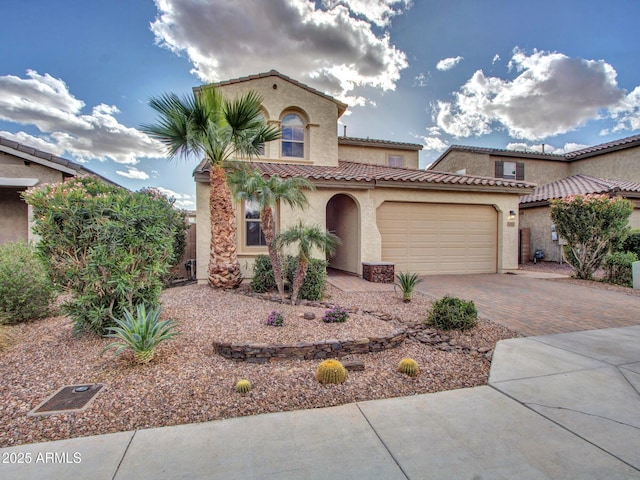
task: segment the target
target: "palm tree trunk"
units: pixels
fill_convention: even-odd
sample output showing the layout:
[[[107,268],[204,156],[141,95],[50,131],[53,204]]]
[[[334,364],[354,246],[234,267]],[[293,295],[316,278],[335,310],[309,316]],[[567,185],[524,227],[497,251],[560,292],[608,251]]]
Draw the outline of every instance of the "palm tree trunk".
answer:
[[[211,165],[210,178],[210,211],[211,233],[211,243],[208,279],[210,285],[219,288],[236,288],[242,280],[240,266],[237,256],[237,232],[236,222],[231,200],[231,194],[226,182],[225,170],[220,165]]]
[[[278,253],[275,243],[275,225],[272,207],[265,207],[261,212],[261,228],[264,235],[268,250],[276,283],[281,300],[285,301],[284,283],[283,276]]]
[[[298,263],[294,280],[293,285],[291,300],[291,305],[296,305],[298,295],[307,273],[309,262],[308,260],[301,257],[298,258]]]

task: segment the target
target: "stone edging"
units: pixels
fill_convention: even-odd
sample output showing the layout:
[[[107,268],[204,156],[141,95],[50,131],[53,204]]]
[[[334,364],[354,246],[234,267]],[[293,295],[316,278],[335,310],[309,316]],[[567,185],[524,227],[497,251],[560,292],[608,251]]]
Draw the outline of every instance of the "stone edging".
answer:
[[[375,337],[366,337],[358,339],[336,340],[332,339],[314,342],[302,342],[292,345],[272,345],[261,343],[235,343],[213,342],[213,351],[225,358],[238,361],[245,361],[249,363],[264,363],[281,359],[295,359],[306,360],[332,358],[339,358],[347,355],[376,352],[397,347],[404,342],[407,332],[405,328],[397,328],[389,336]]]

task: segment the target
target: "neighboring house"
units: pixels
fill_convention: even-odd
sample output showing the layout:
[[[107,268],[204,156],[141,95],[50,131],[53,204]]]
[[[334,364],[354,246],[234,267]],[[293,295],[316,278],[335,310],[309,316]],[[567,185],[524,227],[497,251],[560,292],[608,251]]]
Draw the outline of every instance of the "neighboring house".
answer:
[[[362,263],[389,262],[395,264],[395,271],[410,271],[422,274],[503,272],[518,269],[518,230],[514,221],[520,195],[531,193],[533,186],[525,182],[465,175],[439,174],[418,169],[418,153],[422,146],[417,144],[338,136],[338,121],[348,105],[273,70],[265,73],[195,88],[195,93],[214,86],[230,98],[251,89],[263,97],[263,114],[268,124],[281,126],[283,139],[265,144],[264,154],[253,163],[266,175],[302,176],[314,183],[316,190],[307,194],[310,204],[306,210],[292,210],[283,204],[276,211],[278,229],[284,230],[301,220],[309,224],[318,224],[336,233],[343,243],[329,260],[331,267],[356,274],[362,274]],[[209,192],[209,165],[206,159],[194,170],[197,199],[197,279],[206,283],[210,243]],[[249,204],[235,205],[238,234],[237,249],[244,276],[251,276],[253,260],[257,255],[268,253],[259,230],[259,213]]]
[[[535,250],[544,250],[545,260],[561,261],[561,246],[550,217],[549,200],[570,195],[595,193],[628,198],[633,201],[635,208],[630,219],[630,225],[634,228],[640,228],[640,134],[561,155],[463,146],[451,146],[429,167],[429,171],[455,172],[478,175],[493,175],[500,178],[521,180],[539,185],[531,194],[521,196],[519,210],[519,226],[522,231],[521,261],[532,260]]]
[[[106,182],[114,184],[107,179],[81,166],[63,158],[47,153],[17,142],[12,141],[0,136],[0,244],[21,240],[30,242],[33,238],[30,226],[30,207],[21,199],[21,193],[31,187],[42,184],[62,181],[66,178],[82,175],[90,175],[99,177]]]

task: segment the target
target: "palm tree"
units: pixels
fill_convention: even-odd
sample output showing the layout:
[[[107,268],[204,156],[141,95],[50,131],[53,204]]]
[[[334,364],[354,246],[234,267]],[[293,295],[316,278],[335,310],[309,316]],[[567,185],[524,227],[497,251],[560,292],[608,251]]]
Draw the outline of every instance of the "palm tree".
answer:
[[[309,204],[303,189],[315,190],[313,184],[307,179],[300,177],[294,177],[283,179],[276,174],[268,178],[263,177],[259,170],[245,168],[237,162],[228,172],[228,182],[236,201],[256,201],[260,210],[260,227],[264,235],[275,279],[280,297],[284,301],[285,297],[283,276],[277,248],[275,244],[276,228],[273,212],[273,208],[279,201],[284,202],[292,207],[304,208]]]
[[[241,157],[249,159],[259,154],[264,143],[277,139],[280,135],[278,128],[266,125],[260,112],[261,97],[254,92],[249,92],[232,100],[228,100],[214,88],[205,88],[197,95],[186,96],[181,98],[174,94],[163,94],[150,100],[149,104],[159,115],[158,123],[141,127],[144,132],[163,143],[170,158],[204,155],[210,161],[210,197],[211,247],[208,274],[209,285],[222,288],[234,288],[242,281],[236,249],[236,226],[230,190],[227,185],[224,164],[228,160]]]
[[[306,276],[309,264],[312,249],[316,248],[326,254],[332,255],[341,241],[335,234],[323,229],[318,225],[310,226],[305,225],[300,221],[297,225],[280,234],[275,242],[279,248],[287,245],[298,244],[298,262],[292,290],[291,300],[291,304],[295,305],[297,300],[298,294]]]

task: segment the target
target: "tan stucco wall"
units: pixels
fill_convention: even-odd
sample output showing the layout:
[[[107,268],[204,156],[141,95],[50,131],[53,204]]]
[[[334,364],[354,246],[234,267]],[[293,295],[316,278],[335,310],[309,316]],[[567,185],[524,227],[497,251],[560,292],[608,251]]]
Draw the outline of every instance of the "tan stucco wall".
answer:
[[[17,189],[6,188],[0,188],[0,244],[10,241],[38,241],[32,233],[30,220],[31,218],[30,207],[18,197]],[[0,177],[32,179],[37,180],[37,185],[62,181],[63,177],[61,172],[33,162],[25,166],[24,160],[0,151]]]
[[[7,188],[0,188],[0,244],[19,241],[28,241],[29,233],[28,210],[28,206],[20,197],[21,189]]]
[[[217,87],[227,96],[231,98],[251,90],[255,91],[263,97],[263,106],[268,122],[278,125],[286,112],[297,113],[307,122],[305,141],[305,159],[282,157],[280,150],[280,141],[271,142],[265,146],[265,155],[261,158],[265,160],[281,160],[296,163],[306,160],[318,165],[337,165],[338,156],[337,133],[338,107],[336,103],[322,96],[318,95],[278,77],[272,76]]]
[[[545,255],[544,261],[560,262],[560,247],[557,241],[553,241],[551,237],[551,227],[552,223],[549,206],[544,206],[540,207],[530,208],[520,210],[520,228],[530,228],[531,233],[530,258],[522,261],[532,261],[535,250],[540,249],[544,251]]]
[[[338,150],[339,159],[345,161],[382,165],[388,165],[388,155],[398,155],[403,157],[403,167],[417,169],[419,164],[419,156],[417,151],[381,148],[379,147],[371,147],[352,145],[339,145]]]
[[[2,152],[0,152],[0,177],[17,178],[34,178],[39,180],[38,184],[46,183],[50,183],[63,180],[63,176],[61,172],[32,162],[28,165],[25,165],[23,160]]]
[[[478,204],[494,206],[498,213],[498,234],[497,269],[499,273],[518,269],[518,234],[517,221],[514,226],[507,226],[508,211],[513,210],[518,211],[518,194],[403,189],[399,188],[355,189],[337,189],[320,188],[313,192],[308,192],[309,207],[304,210],[293,210],[283,205],[279,210],[279,225],[281,230],[285,230],[300,220],[307,224],[316,224],[326,227],[326,205],[333,196],[339,193],[349,195],[355,201],[359,208],[360,223],[358,273],[361,274],[360,267],[361,262],[381,262],[382,242],[376,223],[377,208],[385,201],[444,203],[457,204]],[[205,183],[196,183],[197,206],[197,224],[199,228],[197,239],[197,277],[200,283],[206,283],[210,243],[210,228],[208,206],[209,185]],[[251,277],[254,253],[246,253],[239,244],[239,257],[244,277]],[[267,253],[265,249],[258,253]],[[316,251],[315,255],[321,258]]]
[[[636,182],[640,182],[640,146],[611,152],[575,161],[571,163],[570,175],[574,175],[580,173],[602,178],[625,180]]]

